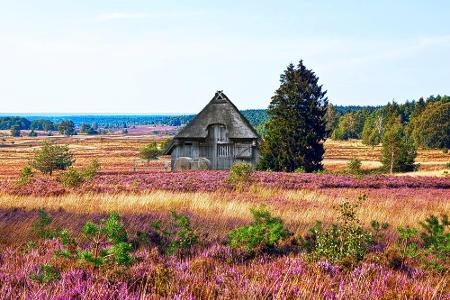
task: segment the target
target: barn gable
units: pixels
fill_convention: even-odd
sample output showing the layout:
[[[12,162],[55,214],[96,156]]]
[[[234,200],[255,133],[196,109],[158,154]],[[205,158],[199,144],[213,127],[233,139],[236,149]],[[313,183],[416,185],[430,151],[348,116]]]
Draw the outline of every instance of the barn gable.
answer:
[[[180,131],[174,138],[206,138],[208,134],[208,127],[213,124],[222,124],[226,126],[228,133],[228,137],[231,139],[258,139],[259,137],[256,131],[244,116],[240,112],[237,108],[222,91],[218,91],[212,99],[195,118]]]
[[[197,168],[202,165],[212,169],[229,169],[234,162],[246,162],[255,166],[259,158],[259,152],[258,147],[260,138],[256,131],[248,121],[222,91],[218,91],[212,99],[192,121],[188,124],[175,136],[170,144],[166,149],[164,154],[172,154],[172,170],[190,168],[190,169]]]

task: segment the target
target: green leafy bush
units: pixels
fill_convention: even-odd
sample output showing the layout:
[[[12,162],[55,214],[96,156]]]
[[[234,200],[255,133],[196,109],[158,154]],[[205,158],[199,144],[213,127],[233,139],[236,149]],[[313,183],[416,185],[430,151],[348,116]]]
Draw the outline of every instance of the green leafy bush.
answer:
[[[86,167],[80,170],[78,170],[72,167],[68,168],[67,170],[60,174],[59,178],[62,185],[66,187],[77,187],[85,181],[92,181],[94,177],[97,173],[100,167],[100,165],[97,159],[93,159],[90,164]]]
[[[43,239],[52,238],[56,236],[57,235],[57,231],[49,226],[53,223],[53,218],[49,215],[45,209],[41,208],[38,211],[38,217],[32,224],[32,232],[38,236],[38,237]]]
[[[242,250],[251,255],[260,252],[273,250],[277,246],[279,242],[286,239],[293,234],[288,229],[284,227],[283,221],[278,217],[273,217],[269,211],[263,208],[252,209],[253,221],[250,225],[237,228],[228,233],[228,244],[233,248],[240,250]]]
[[[34,280],[40,283],[47,283],[55,281],[59,279],[60,279],[61,275],[59,270],[51,264],[44,264],[39,267],[38,272],[34,272],[30,274],[30,279]]]
[[[161,151],[158,147],[156,142],[151,142],[151,143],[144,146],[139,150],[139,157],[142,159],[147,160],[148,163],[151,160],[155,160],[161,155]]]
[[[450,263],[449,259],[450,255],[450,223],[447,215],[443,215],[439,221],[438,217],[431,215],[422,222],[420,222],[421,228],[423,230],[413,227],[398,227],[399,239],[397,242],[397,248],[402,258],[403,262],[409,259],[418,261],[426,268],[439,271],[444,271],[448,267]]]
[[[69,150],[68,146],[62,145],[55,145],[50,142],[45,141],[40,149],[34,152],[34,157],[30,165],[44,174],[48,174],[52,175],[52,172],[56,170],[64,170],[71,166],[74,162],[73,155]]]
[[[450,255],[450,223],[447,215],[442,215],[441,220],[437,217],[433,215],[431,215],[422,222],[420,224],[423,230],[420,235],[426,249],[429,249],[434,252],[444,257]]]
[[[177,214],[174,210],[171,213],[171,221],[167,228],[163,228],[160,221],[156,221],[151,224],[151,230],[152,240],[159,248],[160,252],[169,254],[188,255],[192,247],[198,243],[198,237],[194,230],[191,228],[190,219],[186,214]]]
[[[17,181],[17,183],[19,186],[23,186],[27,184],[32,180],[33,176],[33,171],[31,167],[29,166],[25,166],[21,171],[19,177]]]
[[[83,176],[81,172],[76,169],[72,167],[71,167],[59,175],[59,180],[63,186],[71,188],[76,187],[77,187],[82,184],[83,180]]]
[[[324,228],[321,222],[317,221],[315,226],[311,228],[306,236],[303,240],[303,247],[310,253],[310,257],[315,260],[325,259],[332,263],[347,261],[358,261],[362,260],[368,251],[370,246],[374,242],[375,234],[365,229],[360,225],[360,221],[357,217],[357,209],[366,198],[363,194],[356,203],[345,202],[335,208],[339,215],[337,224],[333,224],[328,228]],[[377,221],[372,221],[372,228],[378,237],[380,234],[380,229],[387,229],[387,224],[380,225]]]
[[[360,174],[361,172],[362,163],[360,159],[356,158],[352,158],[348,163],[347,165],[347,169],[349,173],[354,174]]]
[[[102,219],[98,224],[91,221],[86,222],[82,230],[84,241],[81,243],[77,242],[70,234],[68,230],[62,230],[58,237],[64,248],[56,252],[56,255],[77,260],[97,268],[106,265],[130,265],[133,261],[131,254],[133,250],[132,246],[128,241],[128,234],[122,223],[118,213],[114,212],[109,215],[107,219]],[[83,249],[78,245],[84,244]]]
[[[99,159],[95,159],[91,160],[90,164],[81,170],[81,173],[84,179],[90,181],[92,181],[95,176],[98,172],[100,168],[100,164],[98,160]]]
[[[249,183],[251,182],[251,178],[253,171],[252,166],[246,163],[234,163],[230,169],[230,171],[229,175],[226,179],[227,183],[233,184],[238,189],[242,189],[244,185]]]
[[[38,134],[33,130],[31,130],[28,134],[29,137],[37,137]]]
[[[298,167],[293,171],[296,173],[305,173],[306,172],[304,167],[302,166]]]

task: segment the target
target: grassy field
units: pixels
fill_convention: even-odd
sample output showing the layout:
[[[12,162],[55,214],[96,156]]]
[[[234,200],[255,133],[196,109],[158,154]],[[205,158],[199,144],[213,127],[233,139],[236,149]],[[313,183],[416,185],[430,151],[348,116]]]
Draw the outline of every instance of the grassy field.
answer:
[[[86,166],[93,157],[100,161],[101,170],[94,180],[72,189],[61,187],[56,176],[38,176],[27,186],[17,187],[14,180],[43,138],[4,138],[0,147],[0,298],[96,298],[100,299],[123,298],[192,298],[303,299],[448,299],[450,295],[448,275],[448,260],[443,262],[443,269],[435,269],[414,258],[407,258],[402,266],[393,267],[389,251],[398,246],[398,227],[416,226],[429,215],[450,214],[450,179],[445,172],[450,155],[437,150],[420,150],[417,160],[421,165],[420,170],[408,176],[384,176],[372,175],[361,178],[347,175],[313,174],[255,173],[251,182],[240,191],[226,183],[227,172],[189,172],[172,174],[163,172],[167,157],[148,164],[137,159],[138,148],[152,140],[162,141],[162,137],[113,135],[100,137],[75,136],[70,138],[52,137],[56,142],[69,144],[76,158],[76,167]],[[369,228],[372,220],[390,223],[378,251],[373,250],[360,262],[349,266],[345,264],[330,264],[326,261],[312,262],[306,253],[291,245],[286,251],[266,253],[248,259],[226,246],[227,233],[234,228],[248,224],[253,220],[250,209],[264,206],[275,216],[280,217],[295,237],[304,237],[318,219],[327,226],[338,221],[337,206],[347,201],[353,202],[361,195],[368,195],[356,213],[364,228]],[[151,246],[137,245],[134,262],[128,269],[118,266],[92,268],[65,258],[55,257],[54,250],[62,247],[60,240],[41,240],[32,229],[40,208],[45,208],[54,220],[51,226],[66,229],[77,239],[83,239],[82,228],[87,220],[98,221],[114,211],[120,214],[130,240],[135,240],[140,232],[148,230],[154,220],[167,221],[171,211],[188,214],[199,240],[188,256],[160,254]],[[348,160],[355,157],[362,160],[364,169],[379,169],[380,147],[366,147],[358,141],[341,142],[327,141],[324,165],[328,171],[344,170]],[[50,264],[57,269],[59,275],[52,280],[41,282],[35,280],[29,275],[41,272],[40,266]]]
[[[104,171],[119,172],[128,172],[135,169],[142,170],[148,169],[153,170],[164,170],[164,162],[170,158],[164,158],[153,162],[149,165],[138,159],[138,149],[150,141],[162,142],[165,138],[160,136],[140,135],[123,135],[89,136],[80,135],[68,138],[59,136],[49,137],[40,136],[35,138],[25,137],[16,138],[4,136],[0,142],[0,177],[7,177],[16,176],[21,168],[25,165],[32,156],[33,150],[37,148],[44,139],[51,139],[57,143],[68,144],[76,158],[76,166],[84,166],[93,158],[99,159]],[[324,159],[325,168],[331,171],[345,169],[348,161],[352,158],[357,158],[361,160],[363,169],[367,170],[380,168],[381,147],[372,147],[364,145],[359,141],[334,141],[330,140],[325,143],[326,152]],[[419,171],[406,174],[418,176],[422,175],[443,176],[446,169],[446,164],[450,162],[450,154],[446,154],[439,150],[419,149],[416,161],[420,166]]]

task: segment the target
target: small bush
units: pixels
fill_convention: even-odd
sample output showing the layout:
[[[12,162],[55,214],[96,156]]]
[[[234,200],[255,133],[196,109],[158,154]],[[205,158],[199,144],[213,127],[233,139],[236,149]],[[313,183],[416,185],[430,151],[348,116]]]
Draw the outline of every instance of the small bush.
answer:
[[[67,230],[62,230],[58,237],[63,245],[63,249],[55,252],[56,255],[77,260],[88,264],[96,268],[106,265],[110,265],[114,264],[124,266],[132,264],[133,260],[131,255],[132,247],[128,240],[128,234],[122,223],[118,213],[112,212],[107,219],[102,219],[99,224],[89,221],[84,224],[82,231],[85,240],[81,244],[85,246],[80,249],[79,244],[70,234]]]
[[[450,223],[447,215],[442,215],[441,220],[437,217],[433,215],[431,215],[422,222],[420,224],[423,230],[420,235],[426,249],[429,249],[434,252],[444,257],[450,255]]]
[[[67,170],[60,174],[59,180],[63,186],[71,188],[77,187],[83,183],[83,176],[81,172],[76,169],[72,167],[71,167],[67,169]]]
[[[49,227],[53,222],[53,218],[49,215],[45,209],[41,208],[38,211],[38,217],[32,224],[32,232],[38,236],[40,238],[46,239],[47,238],[52,238],[56,236],[56,230],[55,230]]]
[[[348,163],[347,165],[347,169],[349,173],[354,174],[359,174],[361,173],[361,169],[362,163],[360,159],[356,158],[352,158]]]
[[[40,283],[47,283],[55,281],[61,278],[61,275],[59,270],[51,264],[45,264],[40,266],[37,272],[34,272],[30,274],[30,279],[34,280]]]
[[[304,167],[301,166],[297,168],[293,171],[296,173],[305,173],[306,172]]]
[[[380,229],[387,229],[387,224],[380,225],[377,221],[372,221],[372,227],[375,232],[375,234],[366,230],[360,225],[360,221],[357,217],[357,209],[366,198],[363,194],[356,203],[345,202],[334,209],[339,213],[338,224],[334,224],[328,229],[323,228],[322,223],[317,221],[315,226],[311,228],[303,240],[303,247],[310,253],[310,257],[314,260],[325,259],[332,263],[348,261],[358,261],[362,260],[368,251],[370,246],[374,243],[374,238],[380,236]]]
[[[148,163],[151,160],[156,160],[161,155],[161,151],[158,147],[156,142],[153,142],[149,144],[142,147],[139,151],[139,157],[142,159],[147,160]]]
[[[88,166],[83,169],[82,170],[81,172],[83,177],[87,180],[90,181],[92,181],[95,176],[98,172],[100,168],[100,164],[98,160],[97,159],[93,159]]]
[[[443,148],[442,151],[443,154],[448,154],[449,153],[449,149],[447,148]]]
[[[23,186],[27,184],[32,180],[33,176],[33,172],[31,167],[29,166],[25,166],[21,171],[19,177],[17,181],[17,183],[19,186]]]
[[[192,247],[198,243],[198,237],[194,230],[191,228],[190,219],[186,214],[177,214],[174,210],[171,213],[171,222],[167,228],[162,228],[161,222],[156,221],[151,224],[151,230],[152,242],[156,243],[160,251],[160,252],[168,254],[177,254],[181,256],[188,255]]]
[[[450,163],[449,161],[446,165],[446,168],[449,169],[450,169]]]
[[[447,215],[443,215],[439,221],[438,217],[431,215],[422,222],[420,222],[422,230],[412,227],[398,227],[399,239],[397,242],[397,248],[404,262],[406,259],[419,261],[421,265],[431,270],[444,271],[448,265],[448,258],[450,255],[450,223]]]
[[[226,179],[226,182],[234,185],[238,189],[242,189],[244,185],[249,183],[251,182],[251,178],[253,171],[252,166],[246,163],[234,163],[230,169],[230,171],[229,175]]]
[[[268,210],[262,208],[258,209],[252,209],[253,221],[250,225],[234,229],[228,233],[228,244],[233,248],[240,250],[242,250],[251,255],[262,252],[272,250],[277,246],[279,242],[286,239],[291,236],[291,232],[286,228],[285,228],[282,220],[277,217],[273,217]]]
[[[47,141],[42,144],[42,147],[34,152],[34,157],[31,164],[34,168],[40,171],[44,174],[52,175],[52,172],[56,170],[64,170],[71,166],[74,162],[73,155],[69,150],[68,146],[59,145],[55,145]]]

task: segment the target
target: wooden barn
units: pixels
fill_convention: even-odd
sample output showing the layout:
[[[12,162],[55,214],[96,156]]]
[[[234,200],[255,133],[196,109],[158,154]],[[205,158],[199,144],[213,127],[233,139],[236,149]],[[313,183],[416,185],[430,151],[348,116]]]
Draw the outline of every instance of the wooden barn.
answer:
[[[228,169],[236,162],[245,162],[255,166],[259,158],[259,147],[260,138],[256,131],[248,121],[222,91],[218,91],[212,99],[192,121],[179,131],[165,151],[166,155],[171,155],[172,170],[183,169],[207,169],[221,170]]]

